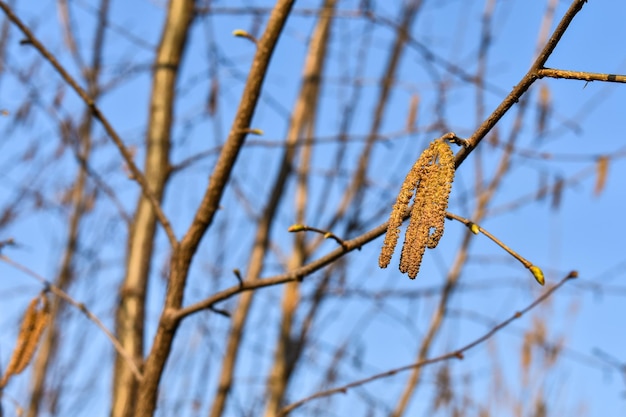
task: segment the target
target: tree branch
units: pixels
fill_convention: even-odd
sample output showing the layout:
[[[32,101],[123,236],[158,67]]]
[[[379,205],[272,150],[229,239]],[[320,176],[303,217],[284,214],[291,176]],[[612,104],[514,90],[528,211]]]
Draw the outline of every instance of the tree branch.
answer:
[[[280,415],[284,416],[302,405],[315,399],[321,398],[340,393],[345,393],[350,389],[372,382],[376,380],[389,377],[401,372],[444,361],[452,358],[463,359],[464,353],[489,339],[499,331],[528,312],[551,296],[557,290],[561,287],[569,280],[578,277],[577,271],[571,271],[568,275],[525,308],[516,312],[509,318],[495,326],[491,330],[480,337],[458,349],[449,353],[384,372],[335,388],[319,392],[288,405],[283,408]]]
[[[102,125],[119,150],[128,168],[131,172],[133,178],[139,183],[142,193],[150,202],[156,214],[158,219],[165,231],[172,247],[177,246],[177,240],[171,224],[167,218],[160,204],[148,186],[147,180],[135,163],[131,152],[125,145],[121,138],[90,96],[65,69],[58,61],[35,36],[25,24],[15,15],[10,7],[4,2],[0,0],[0,7],[4,12],[9,20],[15,24],[26,37],[28,43],[34,46],[44,58],[51,64],[61,77],[78,95],[90,109],[93,115]]]
[[[467,145],[457,153],[455,160],[455,165],[458,168],[479,143],[508,111],[522,96],[535,81],[540,78],[539,72],[543,67],[549,57],[556,47],[561,38],[576,15],[580,11],[587,0],[574,0],[550,38],[526,74],[488,118],[484,121],[468,140]]]
[[[23,265],[0,253],[0,260],[10,265],[35,279],[44,285],[46,290],[48,290],[58,297],[62,299],[79,310],[100,329],[111,342],[114,348],[124,359],[135,376],[138,380],[142,380],[143,377],[139,368],[133,359],[123,347],[108,328],[106,327],[100,319],[87,308],[85,304],[77,301],[64,291],[40,275]]]
[[[553,78],[570,79],[588,81],[600,81],[607,82],[626,83],[626,75],[609,74],[574,71],[546,68],[542,68],[537,71],[538,78],[548,77]]]
[[[151,417],[156,409],[160,382],[164,368],[169,357],[176,332],[179,323],[171,318],[172,311],[177,311],[181,306],[191,263],[200,242],[212,222],[240,150],[249,131],[250,124],[260,95],[263,82],[267,74],[271,57],[295,0],[279,0],[276,4],[262,37],[258,40],[256,53],[254,57],[243,94],[228,137],[209,180],[207,188],[189,229],[171,256],[169,280],[165,303],[151,350],[145,362],[144,373],[145,377],[140,385],[135,417]]]
[[[344,245],[313,261],[301,267],[285,273],[262,279],[252,281],[246,280],[240,284],[221,291],[201,301],[171,313],[171,320],[178,321],[189,315],[207,308],[219,302],[229,298],[241,292],[254,290],[260,288],[272,286],[303,279],[305,277],[330,264],[344,255],[356,249],[360,249],[365,244],[377,238],[385,233],[387,229],[387,221],[373,229],[353,239],[343,241]]]

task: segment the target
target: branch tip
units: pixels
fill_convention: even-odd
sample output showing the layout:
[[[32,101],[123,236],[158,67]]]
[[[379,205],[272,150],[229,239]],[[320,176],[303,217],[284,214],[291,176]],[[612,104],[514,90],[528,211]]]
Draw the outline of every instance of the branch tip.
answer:
[[[233,36],[238,37],[244,38],[249,40],[255,44],[257,44],[257,39],[252,35],[248,32],[242,29],[234,29],[232,33]]]
[[[534,265],[530,265],[529,269],[538,283],[543,286],[544,284],[545,286],[545,279],[543,271],[538,267]]]
[[[210,307],[209,305],[209,310],[213,312],[228,318],[232,317],[231,316],[231,315],[228,311],[220,309],[217,308],[212,305]]]
[[[239,283],[239,288],[241,289],[243,286],[243,279],[241,273],[241,271],[237,268],[236,268],[232,270],[237,279]]]
[[[305,226],[301,224],[293,224],[288,228],[288,232],[294,233],[306,230],[306,226]]]

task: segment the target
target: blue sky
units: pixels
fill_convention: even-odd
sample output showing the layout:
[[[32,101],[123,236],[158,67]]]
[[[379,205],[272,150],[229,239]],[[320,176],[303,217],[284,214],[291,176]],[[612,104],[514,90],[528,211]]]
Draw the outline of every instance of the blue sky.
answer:
[[[625,175],[623,134],[626,85],[545,79],[529,90],[530,107],[510,172],[489,208],[495,213],[480,224],[544,270],[550,286],[575,268],[581,277],[555,293],[548,302],[451,365],[452,375],[474,381],[469,389],[478,403],[495,404],[492,368],[502,369],[509,396],[529,405],[540,389],[554,414],[573,415],[581,403],[590,416],[625,414],[624,378],[594,354],[600,349],[624,364],[626,343],[622,321],[625,291],[624,224],[620,219],[625,200],[621,178]],[[254,27],[250,15],[224,15],[199,21],[194,28],[179,87],[172,158],[175,162],[222,143],[230,127],[254,46],[230,35],[234,29]],[[377,304],[349,296],[329,300],[317,324],[318,341],[306,355],[310,365],[298,372],[294,401],[315,391],[319,379],[309,371],[326,364],[334,348],[350,336],[349,355],[362,363],[340,369],[343,383],[412,362],[436,300],[431,297],[390,297]],[[77,168],[68,152],[52,165],[50,158],[58,144],[57,128],[39,107],[30,125],[11,129],[11,117],[0,119],[3,138],[0,142],[0,208],[14,198],[25,178],[49,198],[49,211],[34,211],[29,204],[13,226],[0,230],[0,240],[11,236],[21,245],[5,253],[46,277],[53,277],[58,266],[64,237],[66,209],[55,205]],[[465,137],[477,127],[474,90],[436,64],[430,69],[419,52],[409,46],[405,52],[381,131],[389,133],[403,130],[411,94],[420,94],[419,131],[376,146],[368,177],[372,184],[361,219],[369,228],[382,223],[406,172],[435,133],[422,128],[436,120],[434,76],[449,83],[445,116],[450,128]],[[450,318],[431,351],[435,357],[472,341],[542,294],[529,273],[484,236],[475,236],[461,286],[450,306]],[[203,298],[214,291],[234,284],[228,270],[245,268],[254,228],[241,201],[254,213],[260,213],[280,152],[268,146],[248,146],[241,154],[233,177],[239,189],[230,188],[221,204],[227,208],[203,243],[193,268],[186,304]],[[122,29],[156,46],[163,12],[163,1],[113,2],[113,27],[105,54],[105,79],[112,80],[132,64],[138,69],[98,103],[128,144],[138,146],[139,161],[146,120],[152,50],[124,36]],[[350,133],[365,135],[393,32],[380,25],[365,33],[362,20],[340,18],[334,30],[316,130],[321,137],[336,134],[351,87],[341,77],[360,72],[364,88]],[[626,3],[590,0],[576,18],[547,64],[551,68],[625,74]],[[95,210],[85,223],[77,281],[70,291],[112,326],[117,284],[123,273],[125,230],[117,212],[108,202]],[[496,92],[486,94],[485,110],[488,114],[523,76],[532,61],[546,1],[497,1],[487,75]],[[229,323],[223,318],[205,312],[185,322],[167,376],[183,371],[191,376],[168,381],[161,415],[169,415],[172,404],[179,404],[185,415],[194,415],[189,404],[194,396],[211,397],[216,381],[209,376],[199,387],[200,369],[215,369],[224,348],[220,338]],[[296,93],[313,19],[294,14],[274,55],[253,126],[263,129],[265,136],[248,140],[282,141]],[[483,1],[426,1],[412,29],[415,39],[469,73],[474,73]],[[439,248],[427,252],[418,279],[413,282],[397,270],[398,255],[387,270],[379,270],[376,263],[381,238],[348,256],[347,289],[411,291],[439,286],[454,257],[465,227],[449,221]],[[238,373],[239,383],[229,409],[233,416],[249,407],[248,394],[260,395],[276,330],[266,324],[276,317],[281,288],[260,290]],[[101,334],[72,311],[71,346],[86,333],[94,349],[66,389],[76,393],[96,415],[107,415],[109,371],[100,367],[98,359],[113,354]],[[61,81],[47,69],[35,72],[29,85],[16,81],[16,71],[37,60],[35,52],[15,45],[20,37],[14,32],[7,60],[9,72],[0,85],[0,105],[14,115],[24,98],[35,91],[49,98]],[[22,309],[41,286],[7,265],[0,264],[0,328],[6,336],[0,342],[0,359],[6,364]],[[185,231],[215,159],[215,154],[173,177],[164,203],[179,237]],[[530,387],[520,384],[519,354],[523,336],[533,319],[545,322],[551,344],[563,337],[563,355],[551,374],[534,374]],[[406,372],[302,409],[304,414],[320,407],[332,407],[337,415],[365,412],[373,398],[394,404],[407,377]],[[37,10],[18,0],[16,11],[75,74],[79,74],[62,41],[55,2],[44,1]],[[326,194],[320,194],[324,171],[334,169],[334,145],[318,145],[313,164],[319,174],[311,184],[312,204],[307,217],[324,225],[336,204],[347,174]],[[116,189],[127,211],[133,208],[138,188],[123,175],[121,160],[98,126],[94,132],[100,143],[94,167]],[[281,256],[290,254],[291,236],[285,231],[294,221],[292,183],[272,233],[277,247],[268,261],[264,277],[282,271]],[[148,306],[148,341],[152,335],[166,283],[161,277],[168,251],[166,240],[159,233]],[[471,217],[475,156],[471,155],[456,175],[449,211]],[[570,179],[579,172],[587,172],[578,183],[565,189],[559,209],[551,208],[551,197],[510,209],[512,203],[535,193],[542,180]],[[219,117],[208,118],[203,114],[216,44],[221,88]],[[536,104],[540,85],[546,85],[551,93],[553,113],[545,139],[535,135]],[[437,367],[424,368],[424,384],[412,402],[410,415],[428,415]],[[93,0],[72,4],[81,30],[81,49],[88,52]],[[606,187],[599,196],[594,196],[596,158],[611,156]],[[83,107],[69,90],[57,117],[80,115]],[[494,172],[501,150],[482,143],[486,176]],[[342,169],[351,173],[363,145],[357,140],[349,146]],[[358,68],[354,51],[365,35],[372,38],[364,68]],[[372,2],[378,14],[395,20],[398,15],[396,2]],[[35,143],[39,153],[32,164],[19,163],[18,156]],[[271,6],[271,1],[214,2],[216,6]],[[19,399],[27,389],[27,378],[19,377],[9,394]],[[498,125],[501,135],[509,134],[516,108]],[[524,151],[552,154],[551,160],[524,156]],[[317,7],[317,1],[298,1],[297,10]],[[322,275],[318,272],[303,284],[306,293]],[[570,3],[561,0],[555,13],[557,22]],[[96,386],[98,395],[86,395],[77,386]],[[317,258],[335,247],[328,241],[313,256]],[[70,366],[73,354],[71,347],[64,351],[64,366]],[[344,1],[339,9],[355,10],[357,1]],[[502,404],[497,415],[515,415]],[[70,411],[76,398],[61,405]],[[234,299],[222,306],[234,309]]]

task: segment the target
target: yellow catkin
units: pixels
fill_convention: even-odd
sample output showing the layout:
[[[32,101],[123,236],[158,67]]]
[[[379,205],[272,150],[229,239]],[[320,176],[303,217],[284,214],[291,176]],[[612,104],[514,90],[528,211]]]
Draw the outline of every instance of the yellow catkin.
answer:
[[[385,237],[382,249],[379,258],[379,266],[384,269],[389,265],[391,258],[395,250],[400,233],[400,229],[405,213],[419,181],[419,167],[420,159],[413,166],[407,175],[403,183],[389,218],[387,231]]]
[[[408,174],[402,186],[391,213],[385,238],[379,259],[379,266],[385,268],[389,264],[397,243],[400,233],[399,229],[411,199],[415,194],[409,225],[406,232],[399,265],[400,271],[408,274],[410,278],[414,279],[419,271],[425,248],[435,248],[443,234],[444,229],[445,215],[454,174],[454,156],[449,146],[441,140],[436,140],[423,152]]]
[[[409,277],[414,278],[418,273],[427,243],[430,228],[428,218],[429,215],[428,210],[430,203],[430,198],[432,193],[427,184],[432,175],[433,165],[426,165],[421,168],[420,174],[421,180],[417,187],[416,194],[411,214],[411,218],[406,233],[400,259],[400,271],[408,274]],[[422,219],[419,221],[414,221],[414,219]]]
[[[0,381],[0,388],[6,385],[11,376],[19,374],[25,369],[32,359],[36,349],[38,342],[46,327],[49,321],[50,312],[47,299],[44,294],[33,299],[29,304],[24,315],[18,336],[15,348],[12,355],[3,377]],[[41,308],[38,307],[41,301]]]

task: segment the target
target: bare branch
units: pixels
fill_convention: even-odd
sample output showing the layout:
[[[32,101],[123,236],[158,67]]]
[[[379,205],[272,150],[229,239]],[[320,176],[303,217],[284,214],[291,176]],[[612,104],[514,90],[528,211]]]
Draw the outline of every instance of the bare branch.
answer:
[[[219,302],[243,292],[299,280],[330,264],[344,255],[354,250],[359,249],[367,243],[377,238],[385,233],[387,229],[388,223],[386,222],[373,229],[351,240],[344,240],[344,246],[336,249],[321,257],[301,267],[285,273],[266,278],[253,281],[245,280],[242,285],[234,286],[216,293],[206,299],[171,313],[170,318],[175,321],[180,320],[189,315],[207,308]],[[405,218],[408,218],[408,212]]]
[[[26,37],[27,43],[33,45],[40,53],[55,69],[63,79],[79,96],[90,109],[94,117],[99,120],[107,133],[119,150],[133,177],[139,184],[143,194],[150,202],[157,216],[167,235],[172,247],[177,246],[177,240],[173,229],[160,204],[148,186],[147,180],[135,163],[131,152],[126,146],[121,138],[90,96],[63,67],[57,60],[34,35],[26,25],[15,15],[10,7],[4,2],[0,0],[0,7],[6,15],[22,32]]]
[[[397,368],[362,379],[339,387],[317,393],[288,405],[283,408],[280,415],[284,416],[299,407],[312,400],[325,397],[339,393],[346,393],[349,389],[357,387],[380,379],[389,377],[401,372],[417,368],[455,358],[460,359],[464,359],[464,353],[477,346],[489,339],[502,329],[521,317],[548,298],[568,281],[578,276],[577,271],[572,271],[558,283],[549,289],[543,294],[529,305],[523,309],[514,313],[511,317],[500,323],[494,327],[488,332],[480,337],[456,350],[442,355]]]
[[[571,79],[575,80],[592,81],[597,81],[621,83],[626,83],[626,75],[609,74],[574,71],[546,68],[542,68],[536,71],[538,78],[548,77],[553,78]]]
[[[550,56],[575,16],[580,11],[587,0],[574,0],[543,49],[538,56],[527,73],[502,102],[493,112],[481,125],[468,140],[468,146],[463,148],[456,156],[456,167],[458,168],[467,157],[476,147],[513,105],[519,101],[522,96],[535,81],[540,78],[539,73]]]
[[[267,72],[272,54],[295,0],[279,0],[276,5],[269,19],[265,32],[258,42],[257,49],[240,103],[227,140],[210,177],[208,185],[191,225],[180,244],[173,252],[167,293],[164,307],[151,351],[147,358],[145,366],[145,378],[140,385],[138,402],[135,414],[138,417],[152,417],[157,404],[158,388],[165,364],[169,356],[179,321],[172,320],[172,311],[178,310],[182,304],[184,292],[192,259],[203,236],[211,224],[218,209],[225,188],[245,139],[261,92],[261,88]]]
[[[71,305],[80,311],[100,329],[110,341],[115,349],[126,361],[135,376],[138,380],[142,380],[143,377],[137,365],[129,354],[124,349],[112,333],[103,323],[100,319],[87,308],[85,304],[77,301],[64,291],[40,275],[23,265],[0,253],[0,260],[27,274],[41,283],[51,292]]]

